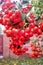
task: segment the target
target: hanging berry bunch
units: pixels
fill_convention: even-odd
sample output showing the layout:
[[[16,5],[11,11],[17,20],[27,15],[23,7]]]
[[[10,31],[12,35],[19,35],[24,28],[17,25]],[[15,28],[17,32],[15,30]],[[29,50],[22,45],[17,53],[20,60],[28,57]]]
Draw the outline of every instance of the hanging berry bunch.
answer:
[[[31,53],[30,51],[29,56],[33,58],[34,56],[34,58],[38,58],[42,56],[43,54],[42,55],[43,49],[43,48],[42,44],[43,46],[42,41],[42,36],[37,36],[39,37],[34,36],[32,37],[31,38],[30,46],[31,48]]]
[[[5,29],[4,32],[7,36],[11,38],[10,44],[9,47],[12,50],[13,53],[15,53],[16,55],[20,55],[27,52],[26,51],[28,51],[28,47],[25,46],[27,43],[26,43],[27,41],[32,41],[30,40],[31,37],[34,36],[34,35],[38,37],[38,36],[43,35],[43,23],[38,23],[38,24],[36,24],[36,19],[35,19],[35,16],[34,13],[31,13],[30,10],[32,8],[32,5],[28,3],[26,4],[26,7],[23,7],[21,6],[21,8],[19,10],[18,7],[16,7],[16,4],[14,5],[14,3],[11,3],[11,2],[2,3],[2,9],[3,9],[3,12],[2,13],[0,12],[0,24],[4,25]],[[38,51],[36,46],[32,46],[36,48],[35,53],[37,54],[37,53],[39,53],[39,51],[41,52],[43,52],[40,50],[40,47]],[[35,56],[34,57],[39,57],[37,55],[34,54]],[[28,15],[29,12],[30,12],[30,14]],[[33,45],[35,44],[33,43]],[[34,52],[34,50],[32,50]],[[4,14],[3,14],[4,11]],[[19,5],[20,6],[20,5]],[[28,16],[27,15],[28,15]],[[40,57],[40,56],[39,56]]]

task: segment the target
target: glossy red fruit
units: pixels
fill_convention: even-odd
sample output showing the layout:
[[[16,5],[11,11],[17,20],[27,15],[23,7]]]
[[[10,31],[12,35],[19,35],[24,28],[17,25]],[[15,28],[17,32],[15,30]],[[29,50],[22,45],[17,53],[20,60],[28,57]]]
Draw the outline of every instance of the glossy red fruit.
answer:
[[[33,23],[29,24],[30,29],[35,27],[35,25],[36,24]]]
[[[42,51],[38,53],[40,54],[38,55],[42,55]]]
[[[29,33],[30,32],[30,28],[28,26],[24,31],[26,32],[24,33]]]
[[[29,9],[33,6],[31,4],[27,4],[27,8]]]
[[[38,55],[37,58],[40,58],[42,56]]]
[[[10,16],[10,20],[12,21],[12,24],[14,20],[13,16]]]
[[[11,35],[11,30],[6,30],[6,34],[9,38]]]
[[[30,46],[33,47],[34,47],[34,43],[30,43]]]
[[[23,48],[23,53],[29,50],[28,49],[28,48]]]
[[[34,36],[34,30],[35,29],[31,28],[31,32],[33,33]]]
[[[28,55],[32,58],[36,57],[34,56],[34,52],[32,52]]]
[[[8,29],[11,27],[7,25],[6,24],[5,28]]]
[[[25,14],[27,14],[28,10],[28,8],[22,8],[22,12]]]
[[[38,25],[38,26],[43,32],[43,23],[41,21]]]
[[[38,27],[36,25],[34,28],[34,33],[37,33],[38,31]]]
[[[19,24],[19,28],[20,27],[24,26],[24,22],[22,20]]]
[[[34,20],[35,19],[35,15],[31,12],[30,11],[29,17]]]
[[[2,25],[3,21],[3,20],[0,16],[0,22]]]
[[[36,49],[33,45],[32,50],[35,51],[36,51]]]
[[[9,17],[6,13],[3,17],[5,19],[9,19]]]
[[[42,33],[41,29],[38,29],[38,33],[37,31],[38,35],[39,35],[43,34]]]
[[[11,16],[12,16],[13,12],[11,11],[10,10],[8,15]]]
[[[25,36],[24,33],[25,35],[25,30],[21,30],[20,33],[20,35]]]
[[[39,55],[39,52],[35,51],[34,53],[36,56]]]
[[[5,14],[9,14],[9,10],[7,9],[5,9],[4,12]]]
[[[2,16],[2,12],[0,12],[0,16]]]
[[[25,33],[24,36],[27,41],[28,39],[29,41],[30,37],[29,33]]]
[[[34,19],[29,19],[31,20],[28,22],[33,23],[35,22]]]
[[[8,8],[7,7],[3,1],[2,6],[3,11],[4,10]]]
[[[31,31],[30,30],[29,36],[32,37],[33,36],[33,32]]]

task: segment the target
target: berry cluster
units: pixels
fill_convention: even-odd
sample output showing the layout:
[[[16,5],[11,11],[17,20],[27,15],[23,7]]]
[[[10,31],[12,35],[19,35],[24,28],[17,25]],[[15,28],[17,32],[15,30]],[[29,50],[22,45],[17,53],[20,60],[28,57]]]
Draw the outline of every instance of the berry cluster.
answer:
[[[30,24],[29,27],[25,28],[27,29],[20,30],[22,29],[9,28],[9,29],[7,28],[4,30],[4,34],[5,32],[7,36],[10,37],[11,37],[10,49],[12,50],[13,49],[13,52],[14,50],[15,54],[19,54],[18,50],[17,53],[14,49],[17,49],[15,50],[20,49],[23,51],[23,45],[27,44],[26,43],[26,41],[30,40],[30,39],[33,35],[40,36],[38,35],[42,35],[43,31],[42,33],[42,30],[35,26],[31,28],[30,29]],[[25,50],[25,53],[28,49],[27,47]],[[37,49],[37,47],[34,48]],[[31,26],[32,26],[32,25],[31,24]],[[33,43],[33,45],[34,45],[34,44]],[[12,46],[13,44],[13,47]],[[33,47],[32,46],[32,48],[33,48]],[[27,50],[26,51],[26,49],[27,49]],[[40,49],[39,48],[39,50],[40,50]],[[21,52],[20,53],[21,55]],[[23,53],[23,52],[22,51],[22,53]],[[38,51],[38,53],[39,53],[39,52]]]
[[[34,44],[32,43],[30,44],[32,52],[28,55],[31,55],[29,56],[33,58],[37,58],[41,57],[42,53],[42,49],[41,49],[40,45],[35,46],[37,45]]]
[[[1,24],[9,27],[12,26],[13,28],[13,26],[17,28],[22,27],[24,24],[23,20],[21,18],[21,14],[19,10],[18,10],[15,12],[13,12],[7,9],[4,10],[5,15],[2,17],[0,17],[0,22]]]
[[[27,4],[26,7],[21,8],[21,11],[25,14],[27,14],[30,9],[31,9],[32,5],[31,4]]]
[[[2,8],[3,10],[8,9],[10,9],[14,7],[15,9],[15,7],[14,3],[7,1],[9,2],[3,2],[2,4]]]
[[[25,53],[26,53],[27,50],[28,52],[28,48],[24,47],[23,47],[26,43],[26,41],[30,40],[30,38],[34,35],[38,36],[43,34],[43,23],[41,22],[39,22],[36,26],[35,22],[36,23],[35,17],[33,13],[29,13],[31,14],[27,17],[30,18],[29,20],[25,19],[23,21],[22,17],[22,13],[27,14],[28,13],[28,9],[29,11],[32,6],[31,4],[27,4],[26,7],[27,8],[21,8],[21,11],[18,9],[14,11],[13,11],[9,8],[15,7],[13,3],[7,3],[4,5],[3,3],[2,8],[4,11],[4,16],[0,11],[0,24],[4,25],[5,27],[4,33],[9,37],[11,37],[10,46],[9,47],[13,52],[14,53],[18,55]],[[41,53],[41,50],[39,46],[39,48],[35,46],[34,45],[33,43],[31,47],[33,52],[32,52],[30,56],[33,57],[40,57]],[[8,8],[7,9],[7,7],[8,7]],[[9,11],[9,9],[10,9],[10,10]],[[25,16],[25,18],[26,18],[26,17]]]

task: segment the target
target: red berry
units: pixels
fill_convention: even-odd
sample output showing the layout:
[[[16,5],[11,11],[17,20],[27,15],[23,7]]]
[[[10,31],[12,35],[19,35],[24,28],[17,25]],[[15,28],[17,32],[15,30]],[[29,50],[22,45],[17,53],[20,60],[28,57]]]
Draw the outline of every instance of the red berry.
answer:
[[[40,53],[36,51],[34,53],[36,56]]]
[[[30,23],[34,23],[34,19],[30,19],[29,23],[30,21]]]
[[[12,16],[13,12],[11,11],[10,10],[8,15],[11,16]]]
[[[9,10],[7,9],[5,9],[4,12],[5,14],[9,14]]]
[[[30,8],[33,6],[31,4],[27,4],[27,7],[30,11]]]
[[[36,51],[36,48],[34,47],[31,48],[33,49],[31,50]]]
[[[38,27],[36,25],[34,28],[34,33],[37,33],[38,31]]]
[[[3,20],[0,16],[0,22],[2,25],[3,21]]]
[[[34,53],[32,52],[28,55],[33,58],[34,58]]]
[[[43,34],[42,33],[41,29],[38,29],[38,33],[37,31],[38,35],[39,35]]]

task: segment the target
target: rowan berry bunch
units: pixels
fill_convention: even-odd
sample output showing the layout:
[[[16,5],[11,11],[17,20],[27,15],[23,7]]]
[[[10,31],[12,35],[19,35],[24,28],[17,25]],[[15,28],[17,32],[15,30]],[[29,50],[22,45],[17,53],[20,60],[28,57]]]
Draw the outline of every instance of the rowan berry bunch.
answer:
[[[26,7],[22,7],[19,9],[15,7],[17,6],[13,4],[15,3],[11,3],[7,2],[2,4],[2,8],[4,12],[4,14],[0,12],[0,24],[4,25],[5,28],[4,33],[9,37],[11,37],[11,39],[9,47],[12,51],[14,53],[17,55],[19,55],[27,52],[25,51],[28,51],[28,48],[24,47],[23,47],[26,43],[27,45],[26,41],[30,41],[30,38],[35,35],[38,37],[39,35],[43,35],[43,22],[38,22],[40,23],[36,24],[36,21],[34,13],[30,12],[30,13],[27,17],[27,15],[32,7],[32,5],[28,3],[27,5],[26,3]],[[41,53],[41,50],[39,46],[39,48],[35,46],[34,47],[34,43],[32,47],[31,46],[33,53],[34,51],[34,55],[31,57],[40,57]],[[23,19],[23,15],[24,13],[25,17]],[[43,19],[43,17],[40,18]],[[35,48],[35,50],[32,49]],[[12,9],[11,10],[11,8],[12,8]],[[16,8],[16,9],[15,10],[15,8]],[[14,10],[13,11],[13,9],[14,9]],[[38,51],[38,49],[39,49],[39,50]],[[37,56],[37,54],[38,54],[38,55]]]

